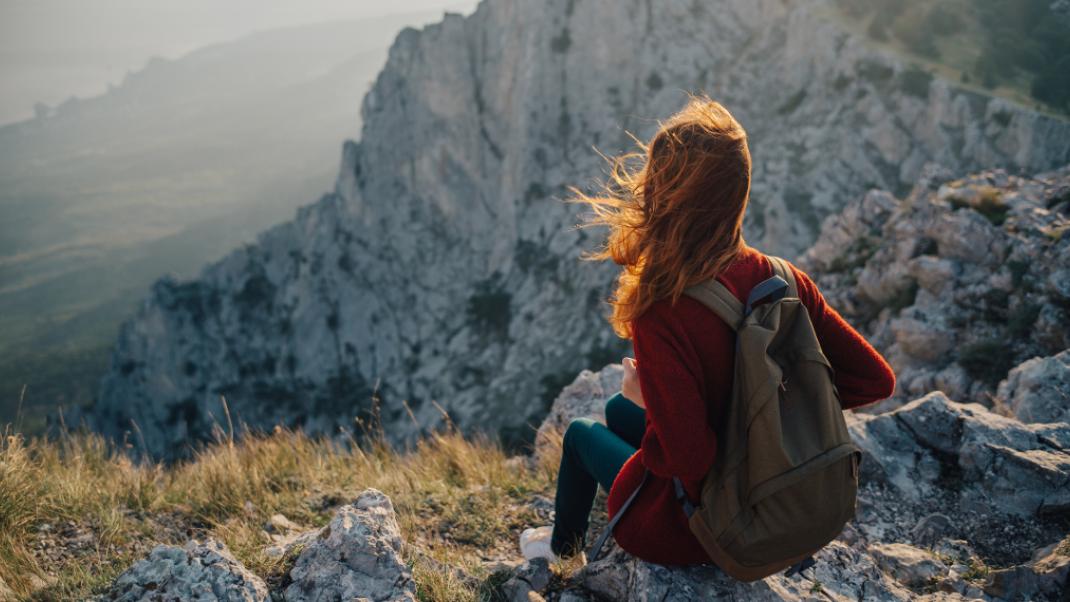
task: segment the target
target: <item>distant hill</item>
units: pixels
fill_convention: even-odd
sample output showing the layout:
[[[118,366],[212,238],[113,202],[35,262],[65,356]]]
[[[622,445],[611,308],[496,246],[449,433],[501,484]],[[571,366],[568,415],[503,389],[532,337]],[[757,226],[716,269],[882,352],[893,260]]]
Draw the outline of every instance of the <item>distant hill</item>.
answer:
[[[155,59],[100,97],[70,100],[54,108],[39,106],[36,119],[0,127],[0,349],[0,424],[14,418],[22,385],[27,383],[24,429],[33,430],[43,409],[56,403],[80,403],[91,398],[121,320],[131,312],[152,281],[166,273],[192,277],[198,267],[250,239],[261,229],[291,217],[296,207],[314,199],[332,185],[342,141],[360,132],[359,101],[385,60],[390,42],[403,26],[431,21],[441,15],[427,12],[260,32],[236,41],[207,47],[175,60]]]
[[[1047,0],[944,0],[937,2],[922,0],[836,0],[835,5],[840,14],[864,31],[870,39],[917,58],[963,84],[974,84],[995,93],[1064,114],[1070,114],[1070,2]]]

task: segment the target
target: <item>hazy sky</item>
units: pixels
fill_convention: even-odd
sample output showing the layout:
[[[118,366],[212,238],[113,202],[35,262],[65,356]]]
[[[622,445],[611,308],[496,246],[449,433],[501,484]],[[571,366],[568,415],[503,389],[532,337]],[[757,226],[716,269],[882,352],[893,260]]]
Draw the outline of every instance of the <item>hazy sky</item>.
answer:
[[[109,83],[117,85],[128,71],[140,69],[152,55],[173,58],[209,44],[231,40],[253,31],[336,20],[439,9],[467,13],[473,10],[478,0],[392,0],[388,2],[367,0],[0,0],[0,124],[30,117],[36,100],[54,105],[73,95],[84,97],[102,93]]]

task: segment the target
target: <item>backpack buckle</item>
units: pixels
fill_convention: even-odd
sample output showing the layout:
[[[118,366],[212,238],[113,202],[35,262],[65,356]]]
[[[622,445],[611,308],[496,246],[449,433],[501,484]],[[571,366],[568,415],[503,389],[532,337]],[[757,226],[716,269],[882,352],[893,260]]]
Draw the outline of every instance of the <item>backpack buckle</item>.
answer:
[[[679,478],[673,476],[673,481],[675,496],[678,502],[680,502],[688,519],[690,519],[696,510],[695,506],[688,497],[685,489]]]

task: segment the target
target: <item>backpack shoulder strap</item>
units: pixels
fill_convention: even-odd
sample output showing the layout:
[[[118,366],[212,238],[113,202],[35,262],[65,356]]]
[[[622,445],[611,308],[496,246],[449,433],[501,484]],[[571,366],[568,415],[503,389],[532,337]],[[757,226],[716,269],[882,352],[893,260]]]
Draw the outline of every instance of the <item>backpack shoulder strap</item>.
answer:
[[[737,330],[744,318],[744,306],[723,284],[714,279],[710,279],[685,289],[684,293],[698,300],[720,317],[732,330]]]
[[[788,286],[787,296],[797,298],[798,294],[796,282],[792,269],[786,260],[772,255],[767,256],[771,263],[775,274],[787,282]]]

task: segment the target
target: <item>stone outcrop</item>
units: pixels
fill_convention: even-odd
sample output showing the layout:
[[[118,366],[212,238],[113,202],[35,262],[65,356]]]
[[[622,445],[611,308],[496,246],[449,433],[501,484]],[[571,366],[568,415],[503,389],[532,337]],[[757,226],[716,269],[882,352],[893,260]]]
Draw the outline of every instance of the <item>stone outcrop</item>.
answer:
[[[1014,416],[1025,422],[1070,422],[1070,351],[1064,351],[1051,357],[1030,359],[1012,370],[998,388],[998,399]]]
[[[997,386],[1014,366],[1030,358],[1051,356],[1070,347],[1070,235],[1070,168],[1033,176],[1014,176],[998,170],[954,180],[947,171],[930,165],[910,195],[900,201],[887,192],[871,191],[825,222],[818,240],[803,256],[799,264],[813,274],[826,297],[887,356],[898,376],[898,395],[877,409],[888,408],[936,389],[955,399],[992,406]],[[1069,405],[1064,356],[1020,369],[1000,395],[1023,408],[1018,415],[1026,420],[1059,420]],[[1035,407],[1028,391],[1037,386],[1051,386],[1063,393],[1043,397],[1046,407]],[[1037,412],[1036,418],[1026,417],[1025,412]],[[1041,385],[1050,374],[1055,380]]]
[[[270,593],[264,581],[250,572],[235,559],[221,542],[209,540],[202,544],[191,540],[185,547],[159,546],[121,575],[99,600],[130,602],[183,602],[188,600],[253,602],[281,599],[291,602],[334,600],[367,600],[373,602],[416,602],[415,586],[410,569],[400,557],[402,540],[392,503],[386,495],[374,489],[367,489],[352,503],[338,508],[329,524],[321,529],[304,531],[280,515],[273,516],[267,525],[275,543],[264,552],[271,557],[284,557],[299,544],[302,548],[289,573],[288,585],[284,591]]]
[[[968,538],[976,545],[978,536],[992,536],[992,548],[1000,546],[997,520],[1006,517],[1034,517],[1070,511],[1070,423],[1026,424],[994,413],[977,404],[960,404],[950,401],[943,393],[934,392],[893,411],[878,415],[852,414],[849,427],[853,439],[863,450],[863,474],[867,483],[881,483],[908,502],[930,505],[939,499],[950,508],[972,509],[982,520],[994,522],[984,527],[987,531]],[[964,513],[956,513],[956,528],[960,530],[969,526]]]
[[[215,601],[264,602],[270,599],[267,586],[262,579],[251,573],[234,558],[223,543],[210,539],[202,543],[191,541],[183,548],[161,545],[152,550],[148,557],[138,562],[117,578],[108,592],[98,599],[119,602],[182,602],[190,600]]]
[[[822,220],[873,186],[903,194],[933,160],[960,174],[995,166],[1034,173],[1070,162],[1070,124],[1001,99],[990,98],[930,75],[874,47],[827,17],[827,1],[729,0],[713,9],[700,1],[484,0],[474,14],[399,34],[378,81],[363,101],[361,142],[346,144],[335,190],[187,282],[162,279],[120,333],[109,373],[87,418],[93,429],[140,444],[154,457],[181,456],[225,421],[219,397],[225,396],[235,423],[270,429],[276,422],[332,435],[356,417],[380,416],[391,435],[400,439],[440,422],[439,404],[461,428],[493,431],[510,441],[526,440],[556,394],[578,369],[617,360],[626,349],[602,320],[615,268],[578,259],[598,238],[578,228],[580,208],[560,201],[571,184],[585,188],[604,177],[604,163],[592,147],[611,155],[631,147],[630,132],[644,139],[685,101],[684,90],[705,91],[726,103],[749,131],[755,162],[747,238],[766,250],[792,256],[813,241]],[[966,211],[938,230],[954,267],[1010,251],[982,246],[992,224]],[[943,339],[928,332],[942,325],[908,312],[883,339],[897,338],[905,359],[933,362],[950,353]],[[915,281],[936,283],[947,263],[917,261]],[[930,373],[906,372],[909,394],[929,391]],[[1060,314],[1041,309],[1035,322],[1053,325]],[[1063,286],[1059,279],[1034,283],[1038,290]],[[940,379],[959,382],[961,373],[951,370]],[[874,294],[892,285],[880,278]]]
[[[502,584],[501,591],[508,602],[540,602],[544,599],[541,593],[546,590],[551,580],[549,564],[545,558],[536,558],[522,564],[514,571],[512,576]]]
[[[834,542],[816,555],[818,563],[806,577],[789,578],[777,575],[752,583],[737,582],[713,567],[675,569],[634,560],[616,547],[606,557],[586,566],[578,577],[587,590],[608,599],[624,602],[689,602],[695,600],[749,600],[760,601],[807,600],[823,593],[833,599],[911,600],[913,592],[881,571],[873,559],[862,552],[839,542]]]
[[[574,579],[584,590],[609,599],[635,601],[716,599],[804,600],[816,595],[833,599],[899,600],[1020,599],[1056,599],[1070,584],[1070,536],[1065,523],[1070,509],[1070,425],[1065,422],[1034,424],[998,414],[981,405],[956,403],[940,392],[934,392],[882,414],[846,413],[851,437],[863,451],[857,515],[841,536],[816,556],[817,566],[792,579],[779,574],[751,584],[738,583],[711,567],[677,569],[653,565],[632,558],[614,545],[606,556],[588,565]],[[546,430],[557,430],[575,416],[601,417],[601,406],[619,378],[620,366],[611,366],[601,374],[585,371],[556,399]],[[538,441],[547,449],[554,439],[546,431]]]
[[[402,540],[391,501],[385,494],[369,488],[351,505],[344,506],[336,512],[333,519],[301,553],[290,573],[292,583],[286,588],[284,596],[287,602],[312,602],[320,600],[343,600],[366,599],[375,602],[415,602],[415,586],[410,570],[400,557]]]

